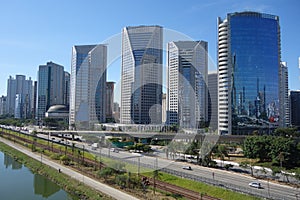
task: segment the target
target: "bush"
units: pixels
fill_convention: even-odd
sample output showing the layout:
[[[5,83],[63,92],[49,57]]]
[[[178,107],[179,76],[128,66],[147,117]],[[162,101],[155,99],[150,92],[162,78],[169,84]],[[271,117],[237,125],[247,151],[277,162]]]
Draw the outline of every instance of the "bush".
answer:
[[[59,154],[53,153],[55,154],[53,154],[49,157],[54,160],[60,160],[60,157],[63,155]]]
[[[67,155],[64,155],[60,157],[60,160],[63,161],[64,166],[65,165],[69,165],[71,160]]]

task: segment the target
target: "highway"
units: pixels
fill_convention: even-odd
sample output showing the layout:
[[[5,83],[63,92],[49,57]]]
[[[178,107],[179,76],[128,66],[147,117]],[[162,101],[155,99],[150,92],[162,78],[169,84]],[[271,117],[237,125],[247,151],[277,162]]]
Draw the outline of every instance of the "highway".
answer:
[[[230,171],[204,167],[184,162],[177,162],[172,160],[168,160],[164,158],[143,155],[138,153],[132,153],[125,151],[114,152],[107,148],[101,148],[101,156],[110,157],[117,160],[120,160],[120,162],[128,162],[142,167],[146,167],[154,169],[159,169],[166,172],[182,177],[188,178],[194,180],[203,182],[214,185],[233,190],[261,197],[272,199],[289,200],[296,200],[300,199],[300,190],[294,187],[292,187],[262,180],[258,180],[248,175],[237,173]],[[259,181],[262,185],[262,189],[253,188],[248,185],[251,181]],[[90,147],[86,147],[89,151],[99,155],[100,151],[99,149],[93,151]],[[191,166],[192,170],[181,169],[185,166]]]

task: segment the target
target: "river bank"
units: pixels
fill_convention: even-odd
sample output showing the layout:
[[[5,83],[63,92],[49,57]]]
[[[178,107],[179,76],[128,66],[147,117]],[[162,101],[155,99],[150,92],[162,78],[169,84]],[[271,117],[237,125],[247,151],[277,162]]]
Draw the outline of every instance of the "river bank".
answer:
[[[67,192],[72,195],[73,199],[87,199],[85,200],[92,199],[97,199],[108,200],[113,198],[107,196],[92,188],[87,186],[79,181],[72,178],[63,173],[60,173],[55,169],[32,158],[0,141],[0,150],[5,153],[11,156],[17,161],[23,164],[28,168],[35,174],[36,173],[44,176],[58,185]]]

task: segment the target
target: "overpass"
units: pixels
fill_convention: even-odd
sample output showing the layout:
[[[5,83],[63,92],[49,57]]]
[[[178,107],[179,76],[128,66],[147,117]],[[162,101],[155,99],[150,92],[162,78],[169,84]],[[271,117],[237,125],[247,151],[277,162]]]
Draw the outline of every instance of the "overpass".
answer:
[[[183,133],[177,133],[155,132],[133,132],[111,131],[75,131],[69,130],[61,131],[46,130],[42,130],[37,132],[40,133],[54,135],[62,134],[79,135],[83,136],[86,135],[90,135],[102,137],[105,136],[117,137],[128,138],[140,139],[169,140],[175,140],[196,141],[203,141],[206,136],[210,136],[219,137],[219,142],[236,142],[238,143],[243,142],[246,136],[238,135],[220,135],[222,136],[217,135],[198,133],[189,132]]]

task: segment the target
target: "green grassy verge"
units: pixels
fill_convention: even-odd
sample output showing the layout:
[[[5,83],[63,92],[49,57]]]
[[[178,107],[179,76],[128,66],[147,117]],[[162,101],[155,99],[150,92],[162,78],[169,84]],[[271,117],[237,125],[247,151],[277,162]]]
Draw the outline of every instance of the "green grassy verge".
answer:
[[[37,173],[46,177],[57,184],[58,185],[70,194],[73,198],[74,199],[85,199],[98,200],[102,199],[106,200],[107,199],[112,199],[102,194],[95,190],[66,175],[61,173],[58,173],[57,170],[52,168],[37,161],[18,151],[13,148],[10,147],[5,144],[0,142],[0,150],[3,152],[8,154],[13,157],[18,161],[22,163],[34,173]]]
[[[228,190],[222,188],[216,187],[199,182],[194,181],[182,178],[175,176],[162,172],[160,172],[158,178],[159,180],[185,188],[201,193],[205,194],[210,196],[219,198],[223,200],[259,200],[260,198],[255,197],[235,192]],[[143,175],[150,177],[152,177],[154,173],[144,173]]]

